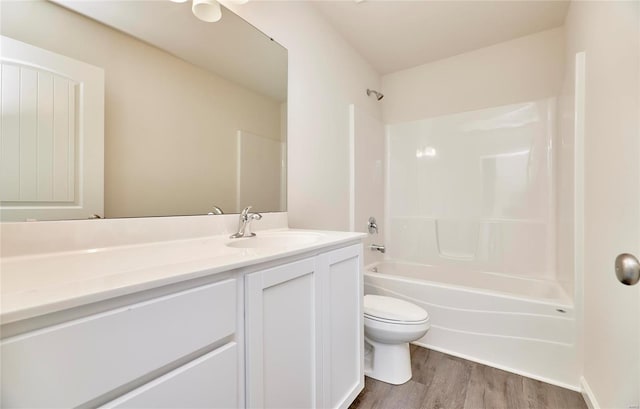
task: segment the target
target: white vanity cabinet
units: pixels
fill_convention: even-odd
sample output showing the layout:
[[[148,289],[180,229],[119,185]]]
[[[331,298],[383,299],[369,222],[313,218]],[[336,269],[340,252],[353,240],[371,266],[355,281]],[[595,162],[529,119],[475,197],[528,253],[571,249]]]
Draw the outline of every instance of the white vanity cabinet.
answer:
[[[293,408],[343,408],[348,406],[363,388],[362,245],[352,240],[327,250],[320,248],[237,268],[207,274],[193,279],[51,313],[3,325],[3,337],[0,342],[2,386],[0,408],[100,407],[105,408]]]
[[[246,330],[247,406],[253,408],[346,408],[362,389],[364,380],[362,356],[363,340],[362,310],[361,245],[354,245],[309,258],[249,274],[245,277],[246,305],[245,324]]]

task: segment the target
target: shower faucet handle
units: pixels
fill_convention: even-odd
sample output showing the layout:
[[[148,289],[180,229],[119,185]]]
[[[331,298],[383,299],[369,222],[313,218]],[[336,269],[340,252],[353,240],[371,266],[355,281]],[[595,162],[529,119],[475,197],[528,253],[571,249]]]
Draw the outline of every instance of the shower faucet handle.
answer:
[[[377,234],[378,232],[378,228],[377,223],[375,217],[374,218],[373,216],[369,218],[367,226],[369,234]]]

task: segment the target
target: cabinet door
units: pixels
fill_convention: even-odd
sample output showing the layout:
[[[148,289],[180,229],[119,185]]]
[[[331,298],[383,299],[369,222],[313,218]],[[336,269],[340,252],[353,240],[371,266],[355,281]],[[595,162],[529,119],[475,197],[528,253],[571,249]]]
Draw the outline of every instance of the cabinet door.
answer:
[[[316,345],[319,345],[319,282],[314,259],[311,258],[247,275],[246,282],[247,403],[250,408],[311,408],[317,406],[318,358]]]
[[[347,408],[364,387],[363,309],[362,245],[354,245],[320,255],[317,263],[322,279],[322,317],[323,395],[322,406],[326,408]]]

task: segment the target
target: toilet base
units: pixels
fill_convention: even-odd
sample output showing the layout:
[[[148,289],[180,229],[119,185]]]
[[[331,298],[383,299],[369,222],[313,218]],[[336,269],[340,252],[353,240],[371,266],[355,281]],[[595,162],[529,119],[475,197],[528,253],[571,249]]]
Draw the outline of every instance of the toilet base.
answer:
[[[365,357],[365,375],[377,380],[391,384],[398,385],[408,382],[412,377],[409,343],[395,344],[387,344],[373,341],[365,337],[365,346],[366,350]]]

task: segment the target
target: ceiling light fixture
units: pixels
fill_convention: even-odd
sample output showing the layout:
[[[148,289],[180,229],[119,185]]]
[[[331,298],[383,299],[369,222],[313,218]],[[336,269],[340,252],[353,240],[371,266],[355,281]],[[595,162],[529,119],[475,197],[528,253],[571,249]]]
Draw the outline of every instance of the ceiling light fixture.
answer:
[[[222,12],[220,3],[216,0],[192,0],[192,11],[195,16],[199,19],[206,22],[216,22],[220,20],[222,16]],[[171,2],[178,3],[184,3],[190,0],[170,0]],[[242,4],[247,2],[249,0],[240,0],[237,4]]]
[[[206,22],[216,22],[220,20],[222,16],[221,5],[215,0],[193,0],[192,5],[192,11],[195,16],[199,19]]]
[[[192,13],[199,19],[206,22],[218,22],[222,17],[222,12],[219,0],[192,0]],[[250,0],[227,0],[228,2],[240,5],[245,4]],[[171,2],[178,3],[184,3],[190,0],[170,0]]]

